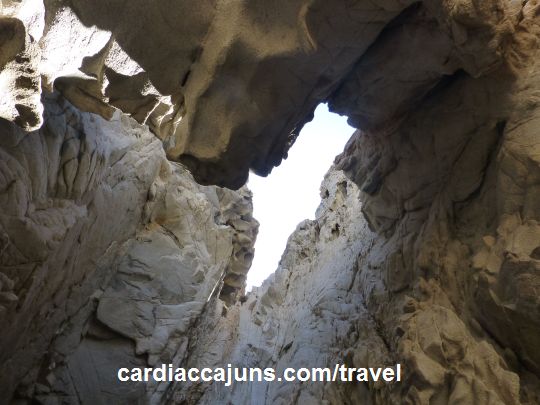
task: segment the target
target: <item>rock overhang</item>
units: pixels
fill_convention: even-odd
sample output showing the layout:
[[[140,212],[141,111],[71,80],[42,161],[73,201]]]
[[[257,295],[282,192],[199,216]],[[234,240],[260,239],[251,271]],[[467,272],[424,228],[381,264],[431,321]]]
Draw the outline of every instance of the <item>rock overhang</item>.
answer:
[[[250,170],[265,177],[280,163],[319,103],[328,102],[333,111],[349,117],[351,124],[363,130],[376,130],[394,125],[445,78],[460,70],[474,77],[479,77],[494,69],[504,61],[521,12],[520,2],[495,1],[483,3],[464,1],[457,5],[433,0],[337,1],[232,1],[206,0],[195,3],[184,1],[87,2],[80,0],[7,2],[2,9],[3,42],[2,82],[6,96],[0,114],[29,130],[41,126],[41,91],[54,85],[78,108],[109,117],[116,108],[144,123],[162,140],[168,158],[186,165],[200,183],[238,188],[246,182]]]

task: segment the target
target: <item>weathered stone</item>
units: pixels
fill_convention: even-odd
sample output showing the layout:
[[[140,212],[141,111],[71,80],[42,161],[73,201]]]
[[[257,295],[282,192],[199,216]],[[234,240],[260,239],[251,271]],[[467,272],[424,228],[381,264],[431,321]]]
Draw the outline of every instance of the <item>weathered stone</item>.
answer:
[[[155,387],[124,385],[118,381],[115,370],[125,365],[155,364],[182,357],[193,325],[209,299],[220,293],[224,278],[231,274],[245,273],[251,262],[239,260],[244,255],[252,255],[258,223],[251,217],[251,194],[245,189],[238,192],[197,185],[185,168],[167,161],[160,142],[145,128],[117,112],[109,123],[94,114],[80,113],[59,96],[48,96],[44,103],[46,107],[43,129],[28,134],[3,120],[0,140],[1,198],[0,224],[2,232],[0,267],[1,345],[0,391],[3,398],[9,398],[18,385],[17,396],[40,398],[40,402],[67,401],[130,403],[133,398],[143,399],[152,395]],[[228,293],[228,302],[233,303],[245,288],[243,282]],[[106,338],[96,336],[95,330],[109,330]],[[41,387],[32,394],[35,381]],[[53,382],[42,381],[43,375]]]
[[[540,122],[539,1],[422,0],[162,1],[4,0],[0,7],[0,298],[0,399],[48,403],[212,403],[540,404],[540,224]],[[250,193],[197,185],[185,168],[166,159],[185,163],[199,182],[240,188],[251,170],[264,175],[280,163],[317,104],[326,101],[358,128],[322,186],[322,202],[314,221],[303,221],[291,237],[277,272],[260,288],[242,298],[245,275],[251,263],[257,223],[251,216]],[[217,384],[119,383],[114,371],[123,366],[152,366],[166,363],[185,366],[234,366],[273,367],[325,367],[340,363],[355,367],[404,366],[401,384],[283,383],[238,384],[230,388]]]

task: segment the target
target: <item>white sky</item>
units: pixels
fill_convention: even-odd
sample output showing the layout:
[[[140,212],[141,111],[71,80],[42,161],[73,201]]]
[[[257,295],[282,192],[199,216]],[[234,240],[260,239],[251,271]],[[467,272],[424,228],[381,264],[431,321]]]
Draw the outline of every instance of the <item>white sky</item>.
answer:
[[[297,140],[289,152],[289,157],[266,178],[250,174],[248,186],[253,191],[254,217],[261,223],[255,247],[255,257],[247,278],[247,287],[249,291],[252,286],[258,286],[272,273],[276,270],[288,238],[298,224],[305,219],[314,219],[315,211],[320,202],[319,188],[324,176],[330,167],[336,155],[342,152],[347,141],[355,130],[346,123],[346,118],[329,112],[326,105],[322,104],[316,109],[314,119],[304,126]]]

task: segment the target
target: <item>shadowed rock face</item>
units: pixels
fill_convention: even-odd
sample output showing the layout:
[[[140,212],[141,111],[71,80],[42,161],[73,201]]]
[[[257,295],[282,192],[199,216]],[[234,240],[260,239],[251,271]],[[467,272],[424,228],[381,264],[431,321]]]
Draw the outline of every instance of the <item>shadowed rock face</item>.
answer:
[[[17,119],[29,130],[40,126],[40,77],[45,87],[56,86],[78,107],[109,117],[114,106],[147,125],[163,140],[169,158],[187,163],[199,181],[238,188],[246,181],[249,168],[265,176],[279,163],[318,103],[329,95],[386,25],[413,1],[398,0],[381,2],[319,1],[200,1],[194,6],[192,1],[106,1],[88,2],[84,1],[46,2],[42,5],[27,0],[22,2],[8,2],[4,9],[6,26],[16,31],[9,49],[22,48],[27,57],[24,63],[16,59],[14,51],[4,75],[7,88],[20,88],[16,83],[22,70],[28,71],[36,83],[22,98],[14,96],[6,102],[1,116],[10,119]]]
[[[540,404],[540,107],[540,3],[536,1],[471,0],[299,1],[66,1],[5,0],[1,5],[0,33],[0,319],[0,397],[47,403],[272,403]],[[186,165],[200,183],[242,187],[250,169],[265,176],[281,161],[317,104],[324,100],[358,129],[322,185],[322,203],[315,220],[303,222],[290,239],[277,273],[240,303],[257,227],[247,189],[235,191],[197,184],[179,161]],[[245,384],[230,388],[205,384],[119,384],[115,372],[120,366],[174,365],[195,366],[323,367],[339,363],[355,367],[374,367],[402,362],[405,381],[401,384]]]
[[[163,141],[168,158],[185,162],[199,181],[238,188],[246,181],[249,169],[266,176],[281,161],[305,122],[310,120],[315,106],[328,98],[336,112],[349,115],[352,123],[363,128],[380,126],[405,113],[444,77],[460,69],[476,77],[500,63],[519,18],[521,6],[517,1],[453,2],[392,0],[380,1],[199,1],[196,6],[187,1],[48,1],[42,4],[27,0],[20,2],[8,1],[3,10],[5,58],[2,84],[9,97],[4,101],[1,116],[18,122],[29,130],[41,125],[40,84],[50,88],[53,84],[79,108],[110,117],[115,106],[148,126]]]

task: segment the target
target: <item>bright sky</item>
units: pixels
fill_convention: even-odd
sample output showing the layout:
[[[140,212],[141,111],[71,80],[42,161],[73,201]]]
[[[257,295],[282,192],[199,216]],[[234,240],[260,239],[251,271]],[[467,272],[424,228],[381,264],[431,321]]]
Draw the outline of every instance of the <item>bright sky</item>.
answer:
[[[247,279],[248,291],[253,286],[259,286],[277,267],[289,236],[300,222],[306,219],[314,219],[315,211],[320,202],[319,188],[324,176],[330,167],[336,155],[342,152],[344,147],[354,130],[346,122],[346,118],[329,112],[326,105],[319,105],[311,122],[305,125],[294,145],[289,152],[289,157],[266,178],[250,174],[248,186],[253,191],[254,209],[254,217],[261,223],[255,247],[255,257]]]

